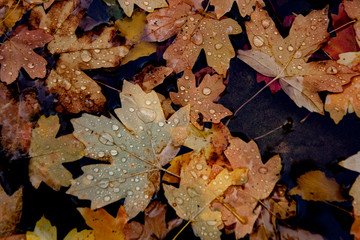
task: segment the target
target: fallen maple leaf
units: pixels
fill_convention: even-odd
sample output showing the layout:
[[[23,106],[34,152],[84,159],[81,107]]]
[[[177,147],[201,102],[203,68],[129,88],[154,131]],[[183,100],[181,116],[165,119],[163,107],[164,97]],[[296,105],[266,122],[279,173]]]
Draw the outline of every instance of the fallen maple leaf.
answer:
[[[145,221],[143,225],[137,222],[131,222],[127,225],[132,226],[125,230],[127,236],[126,239],[134,239],[134,238],[127,237],[133,234],[132,233],[136,232],[140,229],[143,230],[137,234],[139,234],[135,239],[143,240],[153,240],[157,239],[160,240],[165,238],[170,231],[181,224],[183,220],[178,218],[173,219],[167,222],[166,221],[166,206],[168,205],[163,204],[159,201],[155,201],[150,204],[148,208],[144,210],[145,217]]]
[[[20,220],[22,213],[23,199],[22,201],[23,195],[23,193],[22,188],[16,191],[12,196],[8,196],[6,192],[4,190],[0,184],[0,200],[1,204],[0,209],[0,238],[10,236],[15,233],[16,227],[16,226],[20,221]]]
[[[153,53],[156,52],[157,44],[143,41],[140,40],[141,36],[143,33],[146,23],[146,14],[143,12],[136,11],[131,18],[125,18],[121,20],[117,20],[115,23],[115,27],[120,31],[120,35],[133,42],[134,44],[133,48],[131,48],[129,53],[122,59],[122,64],[125,64],[131,61],[138,59],[139,57],[148,56]]]
[[[35,124],[32,119],[40,112],[40,106],[35,94],[32,90],[25,90],[19,98],[19,102],[15,100],[9,90],[4,84],[0,83],[0,122],[2,126],[1,131],[1,145],[6,151],[6,155],[12,159],[16,159],[23,154],[27,154],[30,146],[31,136],[31,131]]]
[[[78,208],[78,210],[81,214],[85,220],[87,225],[93,229],[95,240],[125,240],[124,228],[126,223],[126,216],[125,211],[123,206],[120,206],[118,211],[116,217],[111,216],[106,210],[102,209],[92,210],[89,208]]]
[[[235,224],[234,231],[237,239],[244,237],[246,234],[251,233],[254,224],[262,208],[257,207],[258,201],[267,198],[271,193],[280,177],[281,163],[280,156],[276,155],[263,164],[261,158],[258,147],[254,141],[247,143],[238,138],[234,138],[230,140],[230,144],[225,152],[225,154],[229,161],[233,169],[244,168],[248,169],[248,175],[243,180],[245,184],[241,187],[232,186],[225,192],[223,201],[227,204],[230,205],[234,212],[244,220],[242,221],[237,217],[227,208],[219,203],[213,204],[213,208],[218,208],[222,213],[222,218],[226,227]]]
[[[223,105],[214,103],[215,99],[225,90],[222,77],[216,74],[212,76],[208,75],[205,76],[199,86],[196,86],[196,82],[195,77],[191,70],[186,70],[181,78],[177,79],[178,93],[170,92],[170,97],[174,104],[183,106],[190,105],[190,117],[191,123],[201,130],[204,126],[204,122],[208,122],[219,123],[221,119],[232,114],[231,111],[224,107]]]
[[[56,227],[51,225],[50,221],[48,220],[43,216],[42,217],[39,221],[37,221],[35,228],[33,232],[29,231],[26,232],[26,240],[57,240],[57,231]],[[64,240],[95,240],[94,234],[93,231],[89,230],[84,230],[78,233],[76,229],[72,229],[65,237]]]
[[[96,164],[83,166],[84,175],[75,180],[68,192],[81,198],[92,200],[91,208],[99,208],[122,198],[126,198],[124,206],[127,214],[130,219],[146,208],[152,196],[159,188],[159,171],[163,165],[167,164],[178,152],[180,147],[186,136],[185,128],[188,124],[189,107],[185,107],[173,114],[170,119],[165,120],[158,97],[154,91],[147,94],[141,90],[140,86],[124,81],[123,87],[120,97],[123,107],[114,110],[121,122],[114,117],[108,118],[103,116],[99,117],[86,114],[79,118],[72,121],[75,129],[74,135],[85,144],[86,148],[84,152],[85,156],[96,159],[109,161],[111,164]]]
[[[241,16],[244,17],[247,15],[250,15],[253,11],[253,6],[254,8],[256,2],[262,6],[263,8],[266,4],[261,0],[211,0],[211,5],[214,5],[215,9],[215,12],[218,19],[220,18],[226,13],[231,10],[232,7],[234,2],[236,2],[238,6]]]
[[[342,92],[342,85],[347,84],[350,80],[356,74],[346,67],[339,64],[332,60],[307,63],[310,55],[320,48],[321,44],[325,42],[329,35],[327,31],[328,24],[327,9],[313,11],[306,16],[298,15],[294,20],[288,36],[284,38],[280,35],[276,28],[275,24],[266,11],[257,6],[255,11],[251,15],[251,21],[245,23],[249,40],[253,50],[244,51],[238,50],[239,58],[248,64],[260,73],[268,77],[273,77],[280,78],[280,83],[282,88],[299,107],[304,107],[311,111],[323,114],[323,103],[318,94],[319,91]]]
[[[330,113],[330,117],[333,119],[336,124],[340,122],[343,117],[348,113],[353,113],[354,111],[359,118],[360,116],[360,77],[358,76],[353,78],[350,84],[344,86],[344,91],[340,93],[332,94],[328,94],[326,98],[325,105],[325,110]]]
[[[28,73],[31,78],[42,78],[46,76],[46,69],[47,61],[42,57],[34,52],[33,49],[37,48],[42,47],[54,38],[40,29],[34,30],[28,30],[27,26],[21,25],[14,30],[10,36],[10,39],[2,44],[0,47],[1,80],[2,81],[8,84],[12,83],[17,79],[19,70],[22,68]]]
[[[328,201],[330,202],[335,201],[340,202],[345,200],[341,193],[340,185],[336,181],[334,178],[327,178],[323,172],[319,171],[310,171],[300,176],[297,180],[297,186],[289,191],[289,195],[300,195],[304,200],[311,201]]]
[[[38,126],[32,132],[32,136],[30,150],[29,176],[32,184],[35,188],[38,188],[41,182],[44,182],[55,190],[59,190],[62,185],[66,187],[71,184],[72,174],[64,168],[63,163],[77,160],[83,157],[82,152],[84,148],[83,144],[78,141],[72,134],[67,135],[56,138],[56,136],[60,127],[58,116],[51,116],[47,118],[43,115],[38,121]]]
[[[155,67],[151,65],[147,65],[141,72],[137,74],[132,78],[134,82],[140,85],[144,92],[149,93],[155,87],[161,84],[162,84],[166,77],[167,77],[174,71],[172,70],[174,69],[163,66]]]
[[[360,1],[358,0],[344,0],[343,2],[345,9],[345,11],[350,18],[353,19],[357,20],[353,26],[357,37],[357,39],[356,39],[359,45],[360,45]]]
[[[338,29],[336,32],[336,37],[330,38],[326,45],[322,49],[330,55],[332,59],[339,60],[339,53],[352,52],[356,52],[360,50],[358,45],[356,39],[355,33],[352,24],[345,27],[341,27],[351,21],[345,12],[343,2],[339,6],[338,15],[331,14],[332,22],[334,29]]]
[[[161,42],[175,35],[177,35],[172,44],[168,47],[163,56],[167,61],[167,66],[173,68],[176,73],[192,68],[202,49],[204,49],[208,65],[212,67],[217,72],[222,75],[226,75],[230,59],[236,55],[229,39],[228,35],[241,33],[241,28],[235,20],[227,18],[220,20],[211,17],[211,14],[202,15],[192,10],[193,6],[186,2],[178,0],[169,0],[169,7],[157,10],[147,16],[148,23],[145,28],[144,33],[142,38],[147,41],[156,41]]]
[[[119,66],[120,61],[129,51],[130,46],[128,42],[122,46],[114,46],[110,42],[115,34],[116,30],[114,27],[104,27],[101,33],[97,36],[92,32],[86,32],[82,37],[78,37],[75,33],[77,27],[86,11],[81,11],[77,14],[70,14],[75,8],[75,2],[71,0],[54,3],[46,14],[43,7],[39,6],[33,9],[31,14],[30,21],[34,27],[45,29],[47,32],[52,33],[55,39],[49,43],[48,48],[52,54],[60,54],[59,58],[56,64],[56,69],[53,69],[46,80],[46,84],[51,92],[57,94],[60,103],[68,112],[77,113],[81,111],[92,112],[98,112],[103,110],[106,100],[101,92],[101,88],[89,77],[81,70],[104,68]]]
[[[227,188],[232,185],[238,184],[239,179],[246,177],[246,169],[236,169],[230,173],[227,169],[222,170],[213,180],[209,181],[209,175],[211,171],[211,167],[207,165],[204,153],[203,151],[197,151],[192,154],[190,163],[183,168],[180,175],[181,179],[179,188],[169,185],[163,184],[165,195],[170,205],[175,209],[178,216],[186,220],[190,220],[195,234],[202,239],[220,239],[221,232],[219,230],[222,226],[221,213],[218,211],[212,211],[209,204],[222,195]]]
[[[131,17],[132,13],[133,13],[134,5],[135,4],[141,8],[148,12],[153,12],[156,8],[160,8],[168,6],[166,1],[164,0],[144,0],[146,1],[140,0],[118,0],[119,3],[121,7],[124,11],[127,16],[130,17]]]

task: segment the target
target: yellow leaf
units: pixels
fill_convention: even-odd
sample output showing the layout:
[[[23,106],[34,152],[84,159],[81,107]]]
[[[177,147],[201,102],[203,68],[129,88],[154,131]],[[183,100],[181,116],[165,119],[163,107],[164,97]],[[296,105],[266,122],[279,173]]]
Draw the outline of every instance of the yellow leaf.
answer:
[[[29,240],[57,240],[57,231],[56,227],[51,225],[50,221],[48,220],[43,216],[36,224],[35,228],[33,232],[29,231],[26,232],[26,239]]]
[[[137,59],[141,57],[148,56],[155,52],[156,52],[157,45],[154,43],[145,42],[141,41],[140,43],[136,44],[124,58],[123,57],[122,64],[125,64],[129,62]]]
[[[64,239],[65,240],[95,240],[95,238],[94,231],[90,230],[84,230],[80,232],[77,232],[77,229],[75,228],[68,233]]]

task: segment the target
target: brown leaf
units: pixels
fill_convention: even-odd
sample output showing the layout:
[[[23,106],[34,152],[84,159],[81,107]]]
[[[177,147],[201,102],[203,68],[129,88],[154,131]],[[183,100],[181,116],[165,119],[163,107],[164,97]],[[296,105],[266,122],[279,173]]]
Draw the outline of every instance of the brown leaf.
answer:
[[[183,1],[177,0],[169,0],[170,6],[151,13],[147,16],[148,23],[144,30],[143,39],[149,41],[163,41],[177,34],[177,36],[173,43],[168,47],[163,56],[167,61],[167,66],[173,68],[176,73],[192,68],[202,49],[204,49],[207,59],[208,65],[215,69],[219,74],[226,75],[230,59],[234,57],[235,53],[228,36],[232,34],[240,34],[241,28],[235,20],[229,18],[220,20],[211,17],[211,14],[201,15],[192,10],[192,6]]]
[[[353,27],[354,27],[355,32],[357,37],[358,44],[360,45],[360,0],[344,0],[343,2],[345,9],[345,11],[350,18],[352,19],[356,19],[357,20]]]
[[[339,64],[332,60],[306,63],[313,52],[319,49],[322,43],[326,42],[329,35],[327,31],[328,24],[327,9],[313,11],[306,16],[301,15],[297,15],[292,25],[288,36],[284,38],[280,35],[273,21],[266,11],[257,6],[255,11],[251,15],[252,20],[246,23],[247,34],[252,47],[251,51],[240,51],[239,58],[246,62],[260,73],[269,77],[280,77],[280,83],[283,89],[296,104],[300,107],[305,107],[311,111],[323,114],[323,103],[317,93],[321,91],[342,92],[342,85],[347,84],[350,80],[356,74],[346,67]]]
[[[328,202],[336,201],[340,202],[345,200],[341,193],[340,185],[336,181],[334,178],[327,178],[323,172],[319,171],[310,171],[300,176],[297,180],[297,186],[289,191],[289,195],[300,195],[304,200],[311,201],[330,201]]]
[[[2,125],[1,134],[1,142],[2,146],[6,151],[7,156],[13,159],[18,157],[22,154],[26,154],[29,150],[31,138],[31,131],[35,124],[32,119],[40,112],[40,106],[36,98],[36,94],[30,90],[31,91],[24,91],[23,95],[20,97],[20,101],[16,101],[8,89],[4,84],[0,83],[0,106],[1,104],[0,113],[0,124]]]
[[[16,234],[18,235],[14,235],[6,237],[0,238],[0,240],[26,240],[26,235],[24,234]]]
[[[153,12],[156,8],[160,8],[168,6],[165,0],[145,0],[147,1],[139,0],[118,0],[119,3],[121,7],[124,11],[127,16],[129,17],[132,15],[134,7],[135,4],[146,11],[151,12]]]
[[[147,93],[149,93],[152,89],[161,84],[162,84],[166,77],[167,77],[174,71],[172,70],[174,69],[163,66],[156,67],[152,65],[149,65],[144,68],[141,72],[137,74],[133,77],[133,81],[141,86],[143,90]]]
[[[166,211],[166,205],[158,201],[155,201],[150,204],[144,212],[145,216],[145,222],[143,226],[143,230],[140,236],[135,239],[146,240],[151,240],[160,239],[158,240],[164,239],[171,230],[177,227],[182,223],[182,219],[177,218],[170,220],[167,224],[165,219]],[[132,228],[129,233],[137,230]],[[138,228],[139,226],[133,224],[132,226]]]
[[[0,203],[1,201],[0,210],[0,238],[10,236],[15,233],[16,227],[16,225],[20,222],[20,218],[22,213],[23,199],[22,201],[23,193],[22,189],[17,190],[12,196],[8,196],[0,184]]]
[[[202,130],[204,122],[208,122],[219,123],[221,119],[232,114],[229,110],[222,105],[214,103],[215,99],[225,90],[225,86],[223,83],[222,77],[216,74],[212,76],[208,75],[205,76],[199,86],[196,86],[196,82],[194,74],[190,70],[186,70],[184,73],[182,78],[178,79],[177,83],[178,87],[178,93],[170,92],[170,97],[174,104],[185,106],[190,104],[190,119],[193,125]]]
[[[215,6],[215,12],[217,16],[218,20],[220,18],[226,13],[231,10],[232,7],[234,2],[236,2],[240,12],[241,16],[244,17],[247,15],[250,15],[253,11],[253,6],[254,8],[256,2],[262,6],[263,8],[266,4],[261,0],[212,0],[210,4]]]
[[[130,45],[127,43],[121,46],[115,46],[110,42],[115,35],[116,29],[113,27],[104,27],[100,33],[86,32],[83,36],[79,37],[74,33],[83,16],[86,11],[81,11],[77,14],[70,14],[75,8],[75,1],[64,1],[54,3],[47,14],[41,6],[39,6],[33,9],[30,21],[34,26],[44,29],[53,34],[55,39],[48,46],[49,51],[53,54],[60,54],[59,58],[56,64],[56,69],[52,70],[46,81],[47,86],[51,92],[57,94],[60,103],[68,112],[77,113],[81,111],[92,112],[99,112],[103,111],[106,99],[101,92],[101,88],[89,77],[81,70],[115,67],[119,65],[120,61],[129,51]]]
[[[46,69],[47,61],[43,58],[34,52],[33,49],[37,48],[42,47],[54,38],[40,29],[34,30],[28,30],[26,25],[19,25],[12,33],[9,40],[3,43],[0,47],[1,80],[2,81],[8,84],[12,83],[17,79],[19,70],[22,68],[28,73],[31,78],[42,78],[46,76]]]

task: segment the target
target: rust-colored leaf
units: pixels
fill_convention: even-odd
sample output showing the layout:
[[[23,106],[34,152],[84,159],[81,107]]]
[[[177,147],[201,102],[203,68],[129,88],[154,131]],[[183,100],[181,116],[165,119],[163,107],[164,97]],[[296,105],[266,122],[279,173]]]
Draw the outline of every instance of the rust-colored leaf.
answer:
[[[135,4],[146,11],[151,12],[152,12],[157,8],[167,7],[167,2],[164,0],[144,0],[146,1],[140,0],[118,0],[119,3],[121,7],[124,11],[127,16],[129,17],[132,15],[134,7]]]
[[[20,221],[21,216],[22,212],[23,200],[22,201],[23,193],[22,189],[17,190],[12,196],[8,196],[6,192],[4,190],[0,184],[0,203],[1,201],[0,210],[0,238],[10,236],[15,233],[16,227],[16,226]]]
[[[244,17],[247,15],[250,15],[253,11],[253,6],[254,8],[256,2],[262,6],[265,6],[265,3],[261,0],[212,0],[210,5],[214,5],[217,18],[221,18],[224,14],[231,10],[232,7],[234,2],[237,3],[241,16]]]
[[[162,84],[166,77],[167,77],[174,71],[172,70],[174,69],[163,66],[155,67],[153,65],[149,65],[144,68],[141,72],[137,74],[133,77],[133,81],[141,86],[144,91],[144,92],[149,93],[152,89],[161,84]]]
[[[28,73],[31,78],[42,78],[46,76],[46,69],[47,61],[42,57],[34,52],[33,49],[37,48],[42,47],[54,38],[41,29],[33,30],[28,30],[27,26],[23,25],[19,25],[12,33],[9,40],[3,43],[0,47],[1,80],[2,81],[8,84],[12,83],[17,79],[19,70],[22,68]]]
[[[219,123],[221,119],[232,114],[229,110],[222,105],[214,103],[215,99],[225,90],[225,86],[223,83],[222,77],[216,74],[212,76],[208,75],[205,76],[199,86],[196,86],[196,82],[194,74],[190,70],[186,70],[181,78],[177,80],[178,89],[178,93],[171,92],[170,97],[174,104],[183,106],[190,105],[190,119],[193,125],[202,130],[204,122],[208,122]]]

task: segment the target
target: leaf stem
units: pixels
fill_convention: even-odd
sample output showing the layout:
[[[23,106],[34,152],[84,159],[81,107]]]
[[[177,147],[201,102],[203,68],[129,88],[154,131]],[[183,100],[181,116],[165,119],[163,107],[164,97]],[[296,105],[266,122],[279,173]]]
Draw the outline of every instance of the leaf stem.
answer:
[[[330,34],[339,30],[343,28],[356,22],[355,18],[354,20],[351,21],[346,23],[339,27],[329,32]]]
[[[233,207],[222,200],[221,198],[217,197],[216,199],[228,210],[243,224],[246,224],[247,222],[244,218],[240,217],[233,208]]]
[[[181,233],[182,232],[183,232],[186,227],[192,222],[192,219],[188,220],[188,221],[181,229],[174,237],[172,240],[176,240],[176,239]]]

